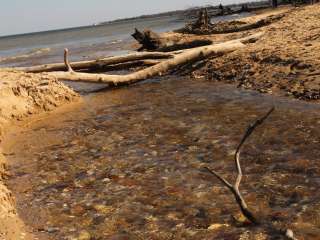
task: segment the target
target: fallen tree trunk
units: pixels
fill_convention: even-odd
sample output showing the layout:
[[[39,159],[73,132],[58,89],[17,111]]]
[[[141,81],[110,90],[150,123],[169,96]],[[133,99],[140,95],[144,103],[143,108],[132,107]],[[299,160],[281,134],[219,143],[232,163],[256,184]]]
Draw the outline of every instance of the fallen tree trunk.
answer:
[[[200,39],[193,40],[173,39],[169,39],[165,37],[162,37],[158,34],[150,30],[145,30],[142,32],[137,29],[135,29],[135,33],[131,35],[135,38],[135,39],[141,46],[137,51],[147,50],[149,51],[168,52],[193,48],[202,46],[211,45],[213,41],[205,39],[204,40]]]
[[[207,26],[201,25],[200,26],[197,24],[199,20],[194,23],[190,24],[187,24],[184,28],[173,31],[177,33],[190,34],[203,35],[218,34],[222,34],[238,32],[251,30],[270,25],[271,24],[282,19],[285,15],[283,14],[279,14],[277,15],[271,15],[253,22],[245,22],[236,20],[232,21],[220,22],[213,24],[209,23]]]
[[[90,69],[81,69],[81,71],[90,72],[90,73],[95,72],[103,72],[112,71],[127,70],[131,68],[144,67],[148,66],[146,67],[152,66],[158,64],[163,61],[165,60],[161,59],[157,60],[152,60],[148,59],[150,60],[139,60],[121,63],[118,64],[98,66],[89,68]]]
[[[165,42],[162,40],[158,34],[152,31],[147,29],[142,32],[136,28],[135,27],[135,31],[132,35],[132,36],[141,46],[138,50],[138,51],[147,50],[155,50],[159,48],[164,45]]]
[[[120,56],[109,57],[95,60],[82,61],[76,62],[71,62],[70,65],[73,70],[78,70],[96,68],[102,68],[111,65],[122,64],[127,62],[131,62],[140,60],[159,59],[167,59],[173,57],[174,53],[152,52],[142,52],[140,53],[136,53]],[[26,72],[36,73],[45,72],[59,71],[63,71],[67,70],[66,63],[54,63],[52,64],[46,64],[37,66],[27,67],[19,67],[14,69],[20,70]]]
[[[215,26],[211,29],[211,33],[216,34],[222,34],[246,31],[259,28],[262,27],[267,26],[281,19],[286,15],[282,14],[279,14],[281,15],[272,15],[265,18],[252,23],[246,23],[239,21],[233,21],[229,22],[229,25],[225,24],[224,26],[222,22],[222,24]]]
[[[181,53],[176,55],[172,58],[150,67],[136,72],[125,75],[113,75],[101,74],[79,73],[71,71],[67,72],[51,72],[46,74],[52,76],[60,80],[79,81],[86,82],[90,82],[105,83],[110,86],[114,86],[127,85],[156,76],[162,75],[171,70],[175,69],[180,66],[187,64],[191,62],[210,57],[215,54],[218,55],[228,53],[244,47],[246,43],[250,42],[254,42],[261,37],[262,33],[260,33],[244,38],[230,41],[218,44],[186,50]]]
[[[211,23],[210,18],[206,10],[199,11],[199,16],[194,22],[186,24],[186,26],[173,32],[177,34],[158,34],[149,30],[139,31],[137,28],[132,35],[141,46],[137,51],[145,50],[152,51],[165,52],[188,49],[201,46],[211,45],[213,42],[214,36],[209,36],[215,34],[225,34],[246,31],[267,26],[282,19],[285,15],[285,13],[272,15],[272,14],[238,20],[217,22],[218,23]],[[209,35],[204,38],[195,39],[196,35],[200,36],[203,35]],[[186,36],[180,34],[193,34],[193,36]]]

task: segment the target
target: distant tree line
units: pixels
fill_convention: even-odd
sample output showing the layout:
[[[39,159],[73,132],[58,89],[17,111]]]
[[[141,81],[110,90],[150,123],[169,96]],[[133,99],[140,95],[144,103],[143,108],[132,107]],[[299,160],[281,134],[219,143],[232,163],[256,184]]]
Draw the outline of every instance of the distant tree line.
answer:
[[[319,0],[279,0],[281,1],[277,0],[271,0],[271,4],[273,8],[277,8],[279,3],[286,4],[291,4],[295,6],[299,4],[313,4],[317,2],[319,2]]]

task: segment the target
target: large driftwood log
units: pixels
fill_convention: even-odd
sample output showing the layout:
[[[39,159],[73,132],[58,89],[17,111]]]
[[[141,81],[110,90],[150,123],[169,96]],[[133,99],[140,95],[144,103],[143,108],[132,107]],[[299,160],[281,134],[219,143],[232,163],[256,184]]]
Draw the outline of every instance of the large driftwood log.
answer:
[[[197,19],[191,23],[186,24],[186,26],[180,29],[173,31],[176,33],[202,35],[222,34],[246,31],[266,26],[282,19],[285,15],[284,13],[272,15],[273,14],[267,14],[260,17],[249,18],[241,20],[225,21],[215,23],[211,23],[209,15],[206,9],[199,11],[199,15]],[[212,44],[213,37],[206,36],[206,39],[196,39],[191,37],[185,38],[185,35],[163,34],[158,34],[150,30],[140,31],[136,28],[134,34],[131,34],[141,46],[138,50],[139,51],[143,50],[165,52],[193,48],[195,47],[208,45]]]
[[[166,59],[153,59],[155,60],[149,59],[145,59],[147,60],[139,60],[121,63],[118,64],[97,66],[96,67],[92,67],[88,69],[81,69],[81,71],[93,73],[97,73],[102,72],[102,73],[122,70],[127,70],[132,68],[136,68],[153,66],[160,63]]]
[[[141,44],[141,46],[138,50],[138,51],[147,50],[155,50],[159,48],[165,44],[165,41],[156,33],[148,29],[147,29],[142,32],[136,28],[135,27],[135,31],[132,35],[133,38]]]
[[[156,76],[162,75],[166,73],[170,70],[176,69],[177,67],[202,59],[207,58],[213,55],[219,55],[234,51],[241,48],[244,48],[246,43],[255,41],[261,37],[262,33],[258,33],[245,38],[230,41],[218,44],[215,44],[208,46],[185,50],[181,53],[176,55],[172,58],[159,63],[155,65],[139,71],[125,75],[117,75],[97,74],[81,73],[69,71],[70,72],[52,72],[46,73],[60,80],[91,82],[104,83],[109,84],[109,86],[127,85]]]
[[[209,22],[207,26],[201,25],[198,24],[199,20],[198,20],[194,23],[188,24],[183,28],[173,31],[177,33],[192,34],[201,35],[218,34],[222,34],[238,32],[251,30],[266,26],[271,24],[281,19],[286,15],[282,14],[277,14],[279,15],[271,15],[253,22],[245,22],[236,20],[219,22],[212,24]]]
[[[147,50],[149,51],[168,52],[187,49],[213,44],[211,40],[203,39],[191,40],[175,39],[171,39],[166,37],[162,37],[162,36],[150,30],[145,30],[142,32],[137,29],[135,29],[135,33],[131,35],[135,38],[135,39],[141,46],[138,50],[138,51]]]
[[[139,53],[134,53],[121,56],[117,56],[104,58],[95,60],[82,61],[76,62],[71,62],[70,65],[73,70],[92,69],[101,68],[114,65],[143,60],[158,59],[167,59],[173,57],[174,53],[152,52],[143,52]],[[65,63],[55,63],[51,64],[46,64],[37,66],[27,67],[19,67],[15,69],[27,72],[36,73],[42,72],[63,71],[68,70]]]

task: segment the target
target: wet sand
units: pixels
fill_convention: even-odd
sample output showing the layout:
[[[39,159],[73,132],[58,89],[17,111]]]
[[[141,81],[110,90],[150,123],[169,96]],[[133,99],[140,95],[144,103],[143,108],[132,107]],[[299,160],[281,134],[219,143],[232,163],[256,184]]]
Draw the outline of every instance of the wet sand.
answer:
[[[10,70],[6,70],[0,69],[0,76],[0,142],[2,142],[4,136],[7,132],[15,123],[33,115],[49,111],[59,106],[79,99],[77,94],[72,90],[54,79],[37,75],[28,74]],[[9,175],[7,167],[8,162],[1,149],[0,154],[0,226],[0,239],[23,239],[27,240],[30,237],[26,231],[24,225],[19,218],[16,213],[15,205],[13,196],[4,183],[4,179],[7,179]]]
[[[255,92],[238,90],[234,87],[201,80],[180,78],[149,82],[131,87],[87,96],[84,103],[72,109],[59,110],[43,119],[24,125],[6,140],[5,152],[11,164],[9,186],[16,195],[18,212],[27,225],[32,227],[35,235],[43,239],[269,239],[261,228],[246,228],[236,227],[231,219],[232,215],[238,215],[239,211],[229,192],[202,168],[208,166],[219,171],[231,180],[234,175],[233,156],[235,148],[248,124],[266,111],[274,103],[278,109],[254,134],[246,145],[242,158],[245,177],[241,187],[245,197],[252,208],[260,216],[269,217],[280,226],[292,228],[300,239],[317,239],[320,234],[320,195],[318,191],[320,167],[318,159],[319,153],[319,105],[261,95]]]

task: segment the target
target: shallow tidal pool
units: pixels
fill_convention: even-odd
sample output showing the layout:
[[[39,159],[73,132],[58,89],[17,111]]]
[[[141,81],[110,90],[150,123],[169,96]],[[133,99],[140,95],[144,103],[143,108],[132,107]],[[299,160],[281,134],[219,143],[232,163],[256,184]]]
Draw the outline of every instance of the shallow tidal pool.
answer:
[[[259,239],[267,239],[262,228],[237,227],[232,217],[239,215],[239,210],[230,192],[203,168],[207,166],[218,171],[231,181],[235,178],[235,168],[233,162],[234,151],[248,125],[268,111],[273,104],[277,110],[253,134],[246,144],[241,156],[244,177],[240,188],[251,209],[262,218],[269,218],[280,226],[292,228],[300,239],[319,239],[320,235],[320,161],[320,105],[284,99],[236,89],[230,86],[198,79],[172,78],[152,81],[129,87],[86,95],[84,102],[73,107],[58,111],[32,122],[10,135],[12,140],[4,150],[11,164],[9,186],[17,198],[17,208],[21,216],[39,239],[95,240],[110,239],[148,239],[152,240],[181,239]]]

